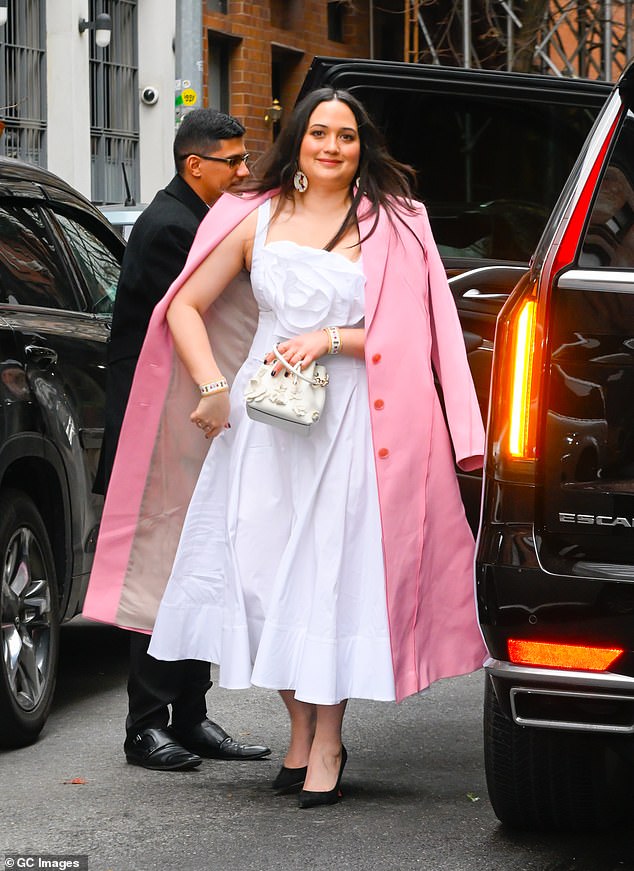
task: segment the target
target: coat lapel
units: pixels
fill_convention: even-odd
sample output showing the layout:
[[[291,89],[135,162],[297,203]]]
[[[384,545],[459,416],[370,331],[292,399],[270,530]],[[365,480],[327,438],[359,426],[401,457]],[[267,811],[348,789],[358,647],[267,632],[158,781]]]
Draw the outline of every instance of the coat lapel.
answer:
[[[368,200],[364,198],[361,204],[361,217],[359,221],[359,231],[362,242],[361,247],[363,268],[366,278],[365,301],[365,327],[367,331],[370,327],[376,311],[384,279],[390,238],[391,225],[384,209],[380,209],[376,227],[370,238],[364,239],[372,229],[376,216],[369,214],[370,204]]]

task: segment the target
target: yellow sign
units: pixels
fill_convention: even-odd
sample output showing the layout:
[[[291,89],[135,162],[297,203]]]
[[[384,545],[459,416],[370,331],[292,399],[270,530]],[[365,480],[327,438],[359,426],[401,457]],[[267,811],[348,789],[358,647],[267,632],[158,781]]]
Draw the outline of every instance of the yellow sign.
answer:
[[[197,94],[195,90],[189,88],[182,91],[181,96],[182,101],[183,105],[188,106],[192,106],[196,104],[197,100]]]

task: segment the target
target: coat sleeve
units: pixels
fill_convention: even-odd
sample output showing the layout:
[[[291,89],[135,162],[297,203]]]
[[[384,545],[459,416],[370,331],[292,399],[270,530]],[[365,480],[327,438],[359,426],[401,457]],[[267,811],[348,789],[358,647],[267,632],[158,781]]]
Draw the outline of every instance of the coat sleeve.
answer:
[[[432,363],[442,390],[447,421],[458,466],[466,472],[482,467],[484,450],[484,428],[469,366],[461,327],[455,303],[447,279],[445,269],[436,245],[425,209],[421,206],[420,219],[422,223],[429,281],[429,300],[432,340]]]

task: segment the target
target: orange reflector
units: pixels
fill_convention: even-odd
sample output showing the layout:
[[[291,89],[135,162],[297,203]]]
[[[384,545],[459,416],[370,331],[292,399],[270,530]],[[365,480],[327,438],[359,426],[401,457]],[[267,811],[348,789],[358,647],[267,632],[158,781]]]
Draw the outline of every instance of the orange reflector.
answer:
[[[623,653],[623,649],[593,647],[521,640],[509,639],[508,648],[511,662],[529,664],[540,666],[561,668],[582,669],[597,671],[605,670]]]
[[[515,337],[512,363],[509,430],[509,452],[511,456],[530,458],[529,440],[532,370],[535,336],[536,302],[530,298],[521,306],[515,326]]]

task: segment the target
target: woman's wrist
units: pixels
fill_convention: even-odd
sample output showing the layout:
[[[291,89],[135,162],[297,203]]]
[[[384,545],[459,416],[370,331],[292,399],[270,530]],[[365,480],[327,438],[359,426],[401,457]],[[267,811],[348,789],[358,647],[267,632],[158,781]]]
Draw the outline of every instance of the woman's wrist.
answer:
[[[218,379],[199,385],[200,393],[202,397],[206,397],[216,395],[216,394],[229,391],[229,386],[227,380],[223,377],[218,378]]]
[[[323,328],[323,330],[326,334],[328,338],[328,348],[327,353],[332,355],[340,354],[343,348],[343,344],[340,332],[338,326],[328,326]]]

